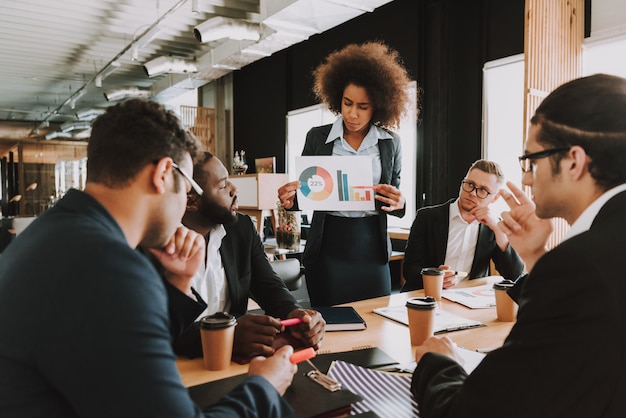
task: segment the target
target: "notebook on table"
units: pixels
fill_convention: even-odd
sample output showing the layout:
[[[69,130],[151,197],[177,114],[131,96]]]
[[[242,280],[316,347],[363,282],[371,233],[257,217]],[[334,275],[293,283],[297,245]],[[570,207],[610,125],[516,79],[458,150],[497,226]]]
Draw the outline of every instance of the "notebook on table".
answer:
[[[344,306],[342,307],[314,307],[311,309],[318,311],[322,316],[326,322],[326,331],[339,331],[360,330],[364,330],[368,327],[365,321],[352,306]]]

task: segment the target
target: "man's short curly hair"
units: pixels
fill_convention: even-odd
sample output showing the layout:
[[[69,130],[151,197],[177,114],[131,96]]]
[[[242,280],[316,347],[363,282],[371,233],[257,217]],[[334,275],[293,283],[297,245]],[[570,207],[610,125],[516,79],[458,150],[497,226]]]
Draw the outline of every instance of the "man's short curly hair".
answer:
[[[187,153],[194,160],[197,156],[201,145],[197,138],[183,126],[175,114],[158,103],[142,99],[130,99],[107,109],[105,113],[97,118],[93,124],[92,131],[87,150],[87,181],[101,183],[113,188],[126,186],[145,166],[165,157],[170,157],[178,164]]]
[[[313,91],[319,100],[325,104],[335,114],[341,114],[341,103],[345,87],[350,83],[364,88],[373,104],[374,110],[372,121],[376,125],[393,128],[397,128],[403,115],[407,109],[409,98],[407,88],[411,80],[403,64],[398,52],[381,42],[372,41],[361,44],[350,44],[339,50],[331,53],[325,59],[313,72],[314,80]]]

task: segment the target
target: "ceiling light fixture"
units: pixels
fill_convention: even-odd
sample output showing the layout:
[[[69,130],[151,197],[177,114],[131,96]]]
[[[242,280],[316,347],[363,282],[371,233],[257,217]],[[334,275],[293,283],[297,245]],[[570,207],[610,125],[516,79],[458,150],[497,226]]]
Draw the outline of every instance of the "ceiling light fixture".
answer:
[[[180,74],[197,72],[198,70],[195,64],[184,61],[186,60],[170,57],[166,57],[160,56],[144,64],[143,67],[149,78],[169,73],[182,73]]]
[[[260,24],[252,23],[236,19],[217,16],[206,21],[198,25],[194,28],[194,35],[198,41],[204,43],[221,39],[227,38],[235,40],[247,40],[258,41],[260,38]]]
[[[102,81],[121,66],[121,63],[118,61],[113,61],[99,73],[97,75],[94,82],[96,87],[101,88],[102,86]]]
[[[142,90],[136,87],[122,87],[124,88],[112,89],[103,93],[107,101],[116,101],[128,98],[147,98],[151,96],[151,90]]]

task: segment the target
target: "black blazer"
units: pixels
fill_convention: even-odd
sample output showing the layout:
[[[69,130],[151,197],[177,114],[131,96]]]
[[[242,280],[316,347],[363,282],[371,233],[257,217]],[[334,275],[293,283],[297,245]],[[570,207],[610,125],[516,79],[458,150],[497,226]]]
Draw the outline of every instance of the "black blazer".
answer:
[[[260,237],[249,216],[237,213],[237,222],[224,226],[226,233],[219,251],[221,255],[226,277],[231,305],[230,313],[236,316],[244,315],[247,311],[248,298],[252,297],[267,314],[279,318],[285,318],[290,311],[301,307],[272,268],[266,256]],[[201,345],[199,332],[194,322],[206,307],[199,294],[194,291],[199,302],[195,302],[164,280],[168,291],[170,314],[170,328],[176,353],[192,357],[201,355]]]
[[[408,291],[424,288],[420,272],[423,267],[437,267],[443,264],[446,256],[449,225],[449,217],[450,205],[457,199],[451,199],[445,203],[434,206],[424,207],[418,210],[410,231],[409,237],[406,245],[403,272],[406,282],[401,291]],[[473,279],[488,276],[490,271],[490,260],[493,260],[497,270],[505,279],[516,280],[523,271],[523,262],[510,245],[503,253],[497,245],[493,231],[485,225],[481,224],[479,230],[477,244],[469,277]]]
[[[458,364],[448,357],[427,352],[414,371],[412,389],[423,417],[587,417],[626,417],[626,282],[621,262],[626,254],[626,192],[622,192],[611,199],[600,209],[589,230],[566,240],[539,259],[525,280],[521,291],[517,321],[505,341],[503,347],[488,354],[469,377]]]
[[[400,183],[401,161],[401,149],[400,138],[396,133],[389,131],[393,138],[378,141],[382,169],[380,183],[399,187]],[[317,259],[323,238],[324,222],[327,212],[323,211],[315,211],[313,215],[302,262],[305,266],[313,264]],[[310,129],[307,135],[302,156],[332,156],[333,142],[325,143],[332,126],[330,124]],[[388,260],[392,250],[391,243],[387,233],[387,213],[381,210],[381,203],[376,200],[376,208],[378,212],[379,228],[384,242],[382,247],[386,252],[380,256]],[[404,208],[393,212],[389,214],[402,218],[406,212]],[[297,200],[292,210],[299,210]]]

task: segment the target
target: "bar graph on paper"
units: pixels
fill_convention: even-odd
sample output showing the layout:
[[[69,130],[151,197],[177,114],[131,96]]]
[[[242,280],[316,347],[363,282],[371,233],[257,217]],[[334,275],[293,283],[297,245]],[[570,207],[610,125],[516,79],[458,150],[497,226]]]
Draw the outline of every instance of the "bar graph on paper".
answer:
[[[342,170],[337,170],[337,192],[339,201],[369,201],[373,200],[373,189],[369,186],[351,184],[349,180],[349,175]]]
[[[296,158],[296,171],[300,186],[298,190],[298,204],[300,209],[305,210],[309,209],[339,211],[364,210],[375,210],[375,193],[372,183],[372,165],[371,158],[367,156],[303,156]]]

